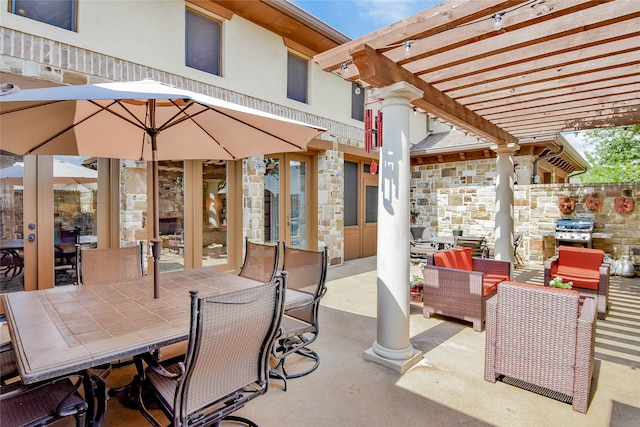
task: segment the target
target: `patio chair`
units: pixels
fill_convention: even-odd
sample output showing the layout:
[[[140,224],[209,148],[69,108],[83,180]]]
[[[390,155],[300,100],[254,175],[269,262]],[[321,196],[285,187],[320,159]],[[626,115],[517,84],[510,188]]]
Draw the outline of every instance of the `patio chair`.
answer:
[[[238,276],[240,276],[265,283],[269,282],[274,279],[277,272],[279,261],[279,241],[274,244],[252,242],[245,238],[245,257]]]
[[[425,228],[422,235],[423,237],[419,240],[414,239],[413,231],[409,233],[410,251],[410,256],[411,260],[420,261],[437,252],[437,247],[432,243],[428,241],[423,241],[425,237],[431,237],[430,229]]]
[[[313,297],[309,302],[286,309],[279,332],[271,351],[277,362],[271,373],[272,377],[283,379],[286,392],[286,379],[302,377],[309,374],[318,368],[320,362],[319,355],[308,346],[318,338],[319,328],[318,316],[320,301],[326,292],[326,279],[328,256],[326,247],[321,251],[306,250],[288,247],[283,241],[283,269],[287,274],[287,290],[294,290],[308,294]],[[290,372],[285,365],[286,358],[294,354],[298,355],[313,362],[312,366],[294,373]]]
[[[472,256],[475,257],[488,258],[489,254],[489,249],[487,245],[485,237],[472,237],[454,236],[454,247],[468,247],[472,249]]]
[[[74,416],[76,427],[83,427],[87,425],[101,425],[106,407],[106,386],[103,379],[87,371],[83,371],[30,385],[23,384],[20,380],[3,386],[0,395],[0,423],[3,427],[34,426],[42,426],[49,425],[65,417]]]
[[[488,300],[485,353],[485,380],[493,383],[497,380],[572,404],[573,411],[587,413],[593,371],[596,317],[596,304],[594,298],[586,298],[580,308],[580,294],[576,291],[510,282],[499,283],[497,294]]]
[[[231,415],[251,400],[265,393],[268,386],[269,362],[269,351],[280,324],[283,309],[285,274],[262,286],[253,287],[221,296],[199,298],[197,291],[191,291],[191,324],[185,361],[160,368],[151,366],[135,379],[140,385],[138,396],[139,409],[145,418],[154,426],[161,425],[149,411],[145,400],[153,399],[169,419],[172,426],[192,426],[217,425],[226,418],[255,426],[251,421]]]
[[[604,251],[599,249],[574,247],[560,245],[558,249],[558,255],[549,258],[544,264],[544,285],[549,286],[549,281],[556,277],[560,277],[567,282],[573,282],[572,289],[578,291],[585,297],[592,297],[596,299],[598,319],[605,319],[609,309],[610,264],[604,262]]]
[[[485,304],[486,300],[494,294],[498,283],[510,279],[510,263],[506,261],[484,258],[472,257],[472,249],[468,248],[454,248],[439,252],[428,258],[423,270],[424,277],[423,292],[423,316],[429,318],[434,314],[456,318],[473,323],[473,329],[479,332],[483,330],[486,317]]]
[[[76,272],[78,284],[94,284],[115,282],[144,276],[143,255],[143,249],[142,242],[138,242],[135,246],[131,246],[120,248],[94,249],[84,248],[76,244]]]

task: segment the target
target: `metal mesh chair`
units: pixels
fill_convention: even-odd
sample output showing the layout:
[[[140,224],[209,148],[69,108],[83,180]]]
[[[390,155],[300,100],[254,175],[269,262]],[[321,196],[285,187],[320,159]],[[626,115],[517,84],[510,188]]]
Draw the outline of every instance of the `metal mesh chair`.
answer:
[[[174,426],[184,426],[217,425],[225,418],[255,426],[254,422],[230,415],[249,401],[267,392],[269,367],[269,352],[281,321],[283,308],[285,273],[267,284],[215,297],[199,298],[196,291],[191,291],[191,326],[185,363],[172,364],[162,369],[147,368],[137,380],[141,386],[138,395],[139,410],[152,425],[161,425],[148,410],[145,401],[145,390],[150,393]]]
[[[119,248],[95,249],[81,248],[78,244],[76,247],[76,271],[78,284],[95,284],[120,281],[144,276],[143,275],[144,270],[142,257],[143,251],[142,244],[139,243],[134,246]]]
[[[19,381],[3,386],[0,396],[0,423],[3,427],[34,426],[42,426],[51,424],[63,418],[71,416],[75,417],[77,427],[88,425],[101,425],[106,405],[106,386],[101,378],[86,371],[81,372],[69,375],[31,385],[26,385]]]
[[[318,314],[321,299],[326,292],[326,277],[328,256],[326,247],[321,251],[312,251],[287,247],[283,242],[284,252],[283,269],[287,274],[287,289],[308,293],[314,298],[307,303],[288,308],[282,320],[280,331],[272,350],[273,356],[279,361],[272,371],[270,376],[282,379],[285,383],[286,391],[286,379],[304,376],[314,371],[319,365],[319,355],[307,346],[316,340],[319,332]],[[286,358],[294,353],[313,361],[313,366],[300,372],[292,373],[288,371],[285,365]]]
[[[251,242],[245,237],[245,255],[243,263],[239,273],[240,276],[265,283],[269,282],[274,279],[277,272],[279,260],[279,242],[272,244]]]
[[[485,360],[485,381],[494,382],[498,379],[506,383],[518,386],[534,392],[566,402],[571,402],[574,410],[586,414],[593,372],[596,317],[596,304],[594,298],[586,298],[580,308],[580,295],[577,291],[552,288],[513,282],[504,282],[498,285],[497,295],[487,301],[487,314]]]

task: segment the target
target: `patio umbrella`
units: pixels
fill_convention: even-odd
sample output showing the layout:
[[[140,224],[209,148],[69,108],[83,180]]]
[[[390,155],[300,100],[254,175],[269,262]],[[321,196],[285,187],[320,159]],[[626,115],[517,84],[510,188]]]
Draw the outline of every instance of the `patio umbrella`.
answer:
[[[3,150],[22,155],[74,155],[152,161],[154,220],[153,226],[154,296],[159,298],[159,264],[160,252],[157,160],[195,160],[200,159],[235,160],[261,154],[297,151],[305,151],[307,143],[325,130],[313,126],[150,80],[135,82],[125,82],[19,90],[15,85],[5,82],[0,91],[0,134]]]
[[[84,184],[97,182],[97,171],[75,164],[63,161],[58,159],[53,159],[53,184]],[[24,162],[15,162],[12,166],[0,169],[0,182],[12,184],[21,185],[24,175]]]

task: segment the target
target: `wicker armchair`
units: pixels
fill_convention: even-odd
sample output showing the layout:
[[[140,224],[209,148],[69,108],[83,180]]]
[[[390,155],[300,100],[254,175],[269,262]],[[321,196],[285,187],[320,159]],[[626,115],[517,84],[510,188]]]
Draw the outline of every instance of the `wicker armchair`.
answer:
[[[326,247],[321,251],[313,251],[287,247],[283,241],[284,253],[283,269],[287,274],[287,291],[292,290],[309,294],[311,298],[309,302],[289,308],[285,311],[279,332],[272,349],[272,354],[278,362],[271,371],[270,376],[284,380],[286,389],[286,379],[302,377],[311,373],[320,365],[319,355],[308,346],[315,341],[318,336],[319,330],[318,314],[321,299],[326,292],[326,279],[328,256]],[[297,354],[313,362],[311,366],[292,372],[288,371],[285,365],[286,358],[293,354]],[[295,366],[303,366],[301,363]]]
[[[597,313],[598,319],[605,319],[609,308],[610,265],[604,262],[604,251],[599,249],[573,247],[569,246],[558,246],[558,254],[544,262],[544,285],[548,286],[551,279],[560,276],[565,281],[572,281],[574,290],[578,291],[584,297],[591,297],[595,299],[597,304]]]
[[[279,261],[279,241],[274,244],[252,242],[245,238],[245,253],[244,260],[239,273],[240,276],[265,283],[273,280],[277,272]]]
[[[153,426],[161,425],[149,411],[147,401],[151,399],[158,404],[173,426],[202,426],[217,425],[224,419],[241,421],[249,425],[255,425],[251,421],[230,415],[251,400],[265,393],[268,385],[270,349],[282,318],[285,281],[284,274],[263,286],[257,286],[220,296],[199,298],[197,291],[191,291],[191,325],[185,361],[163,367],[151,366],[135,379],[139,385],[138,406],[143,415]]]
[[[432,314],[438,314],[472,322],[474,331],[483,331],[486,317],[485,306],[486,300],[494,294],[498,283],[510,279],[510,262],[483,258],[476,258],[471,256],[471,248],[454,248],[437,253],[428,258],[424,270],[423,299],[423,316],[429,319]]]
[[[485,354],[485,380],[491,382],[498,380],[550,397],[571,403],[574,410],[583,413],[587,411],[593,372],[596,317],[596,306],[594,298],[586,298],[580,309],[580,294],[576,291],[510,282],[499,283],[497,294],[487,302],[487,324]]]

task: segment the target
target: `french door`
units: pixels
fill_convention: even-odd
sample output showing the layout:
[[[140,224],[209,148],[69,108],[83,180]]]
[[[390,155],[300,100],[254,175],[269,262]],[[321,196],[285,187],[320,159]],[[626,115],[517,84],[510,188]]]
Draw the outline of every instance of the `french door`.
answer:
[[[344,229],[345,243],[344,260],[348,260],[377,255],[377,212],[378,190],[378,177],[377,173],[371,174],[371,167],[369,161],[344,161],[344,203],[345,211]]]
[[[12,156],[4,154],[0,178],[2,212],[0,247],[2,251],[2,264],[0,292],[41,289],[72,284],[76,282],[75,265],[76,244],[98,247],[98,160],[72,156]]]
[[[316,181],[315,177],[313,157],[294,154],[284,154],[265,157],[264,190],[264,240],[268,242],[285,241],[288,246],[303,249],[315,248],[317,241],[317,217],[311,207],[313,203],[311,188]]]

